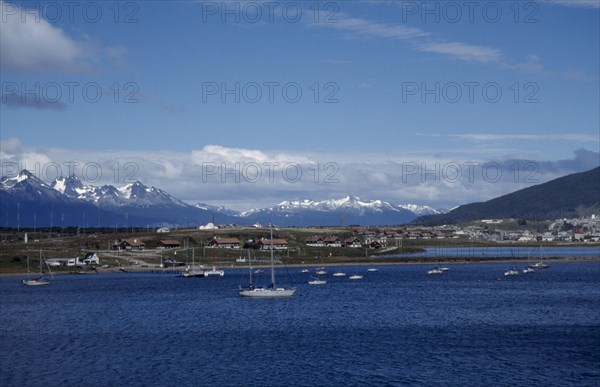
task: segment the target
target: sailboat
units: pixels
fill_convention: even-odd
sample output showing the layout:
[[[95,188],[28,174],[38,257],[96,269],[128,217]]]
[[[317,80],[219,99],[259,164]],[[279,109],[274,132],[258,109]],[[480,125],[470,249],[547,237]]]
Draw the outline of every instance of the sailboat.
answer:
[[[238,293],[241,297],[264,298],[268,298],[289,297],[294,295],[296,288],[291,288],[277,287],[275,277],[273,242],[273,238],[272,227],[270,233],[270,253],[271,275],[271,284],[267,287],[255,287],[252,283],[252,272],[250,269],[250,285],[246,288],[239,287]]]
[[[308,282],[309,285],[323,285],[327,283],[327,281],[321,279],[319,274],[318,273],[316,278],[312,277]]]
[[[519,275],[519,271],[517,269],[515,260],[513,258],[513,267],[508,269],[505,273],[504,271],[504,276],[514,276]]]
[[[363,279],[363,275],[359,274],[356,271],[355,273],[349,276],[348,279],[354,281],[361,280]],[[358,259],[356,259],[356,263],[358,263]]]
[[[40,275],[41,276],[32,278],[30,275],[29,261],[29,257],[27,257],[27,264],[28,278],[21,281],[24,285],[32,286],[49,285],[50,281],[47,279],[42,277],[43,273],[43,271],[42,262],[45,261],[42,256],[42,252],[40,249]],[[48,267],[49,270],[52,277],[53,277],[52,273],[50,268]]]
[[[434,268],[427,271],[427,274],[430,275],[435,275],[444,274],[444,270],[438,267],[434,267]]]
[[[188,278],[198,277],[202,277],[206,276],[205,274],[205,270],[203,269],[197,269],[195,265],[195,256],[194,249],[192,246],[192,265],[191,269],[189,266],[181,273],[181,277]]]
[[[363,275],[358,274],[354,274],[349,277],[347,277],[351,280],[359,280],[363,279]]]
[[[544,262],[543,259],[542,251],[542,247],[540,244],[540,261],[536,263],[531,266],[534,269],[547,269],[551,266],[550,265]]]
[[[203,275],[206,277],[211,276],[224,276],[224,270],[218,270],[217,271],[216,266],[213,266],[211,270],[205,271]]]

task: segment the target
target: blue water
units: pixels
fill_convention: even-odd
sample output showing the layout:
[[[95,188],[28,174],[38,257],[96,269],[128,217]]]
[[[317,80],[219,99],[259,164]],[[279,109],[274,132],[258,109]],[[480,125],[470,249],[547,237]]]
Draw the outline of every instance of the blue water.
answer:
[[[99,275],[58,276],[49,287],[20,286],[18,277],[0,277],[0,386],[112,386],[135,385],[192,386],[395,385],[411,384],[434,385],[600,385],[600,262],[553,262],[550,269],[515,277],[503,277],[507,264],[473,264],[451,265],[448,274],[428,277],[426,265],[381,266],[379,272],[366,272],[366,268],[345,268],[346,273],[364,272],[364,281],[356,282],[329,276],[327,286],[309,286],[296,269],[278,271],[281,282],[298,286],[297,296],[287,299],[241,299],[236,294],[237,285],[248,283],[246,270],[228,270],[223,278],[185,279],[169,275],[120,273]],[[257,281],[267,282],[268,272]]]
[[[425,257],[430,258],[445,257],[470,258],[468,257],[483,258],[495,258],[530,257],[532,261],[539,260],[540,256],[557,258],[558,257],[579,257],[600,258],[600,247],[573,247],[563,246],[543,247],[541,251],[539,247],[507,246],[501,246],[499,247],[466,247],[434,248],[426,248],[424,252],[409,254],[398,254],[383,256],[380,258],[391,257],[416,257]]]

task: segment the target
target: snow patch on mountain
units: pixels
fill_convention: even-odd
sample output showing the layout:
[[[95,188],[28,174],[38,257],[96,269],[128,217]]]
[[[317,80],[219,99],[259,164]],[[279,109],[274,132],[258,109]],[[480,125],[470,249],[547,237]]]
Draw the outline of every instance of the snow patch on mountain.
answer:
[[[426,215],[435,215],[443,213],[442,211],[433,208],[425,205],[409,204],[401,204],[403,205],[398,205],[398,207],[408,210],[419,216]]]

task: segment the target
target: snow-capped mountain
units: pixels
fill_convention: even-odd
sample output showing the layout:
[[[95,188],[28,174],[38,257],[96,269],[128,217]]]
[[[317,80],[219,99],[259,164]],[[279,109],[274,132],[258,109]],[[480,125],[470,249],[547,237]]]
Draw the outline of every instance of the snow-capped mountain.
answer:
[[[274,222],[280,225],[293,225],[297,226],[355,224],[365,225],[388,224],[399,224],[409,222],[417,217],[415,213],[400,206],[395,206],[388,202],[380,200],[364,200],[359,197],[350,195],[342,198],[318,201],[308,199],[289,201],[284,201],[273,207],[249,210],[239,214],[243,218],[262,223]]]
[[[148,187],[138,181],[117,188],[111,185],[95,186],[91,185],[85,186],[77,176],[70,176],[56,179],[52,184],[52,188],[71,198],[83,200],[94,203],[100,206],[137,206],[141,207],[156,206],[166,206],[173,205],[183,207],[187,206],[187,204],[173,197],[167,193],[155,187]]]
[[[23,170],[18,175],[11,177],[3,176],[0,180],[0,188],[4,191],[10,191],[13,195],[17,195],[19,199],[24,201],[31,200],[39,200],[45,198],[49,198],[60,201],[64,198],[43,181],[27,170]]]
[[[69,197],[54,189],[27,170],[23,170],[18,175],[10,177],[5,176],[0,179],[0,211],[3,216],[3,225],[9,227],[19,226],[23,227],[59,225],[64,224],[64,219],[82,219],[82,214],[90,214],[95,211],[94,206],[87,203],[82,203]]]
[[[424,205],[408,204],[401,204],[403,205],[398,205],[398,207],[408,210],[412,212],[416,215],[418,216],[431,215],[435,215],[444,213],[445,211],[440,210],[432,208],[432,207]]]
[[[47,184],[25,169],[17,175],[0,179],[0,196],[2,213],[6,214],[3,220],[6,226],[36,226],[59,225],[65,226],[78,225],[89,227],[138,226],[190,226],[207,223],[216,215],[219,224],[233,223],[242,225],[265,224],[273,223],[282,226],[343,225],[387,225],[408,223],[423,214],[439,214],[436,210],[426,206],[410,205],[396,205],[380,200],[368,200],[349,195],[338,199],[320,200],[285,200],[272,207],[251,210],[240,213],[223,207],[198,203],[192,206],[155,187],[149,187],[138,181],[119,187],[109,185],[97,186],[85,184],[75,176],[63,177]]]
[[[347,196],[340,199],[334,199],[318,201],[307,199],[290,201],[288,200],[282,202],[275,206],[262,209],[253,209],[242,213],[241,216],[248,216],[259,212],[270,211],[274,211],[296,213],[308,210],[324,212],[340,210],[347,210],[352,212],[361,213],[372,211],[375,212],[382,212],[386,210],[395,211],[400,211],[388,202],[377,200],[363,200],[356,196]]]
[[[1,177],[0,182],[0,208],[4,217],[3,221],[5,226],[75,226],[93,227],[162,226],[190,226],[205,223],[211,219],[211,212],[186,204],[182,201],[155,187],[149,187],[138,181],[117,188],[111,185],[97,186],[85,185],[75,176],[57,179],[50,184],[47,184],[28,171],[24,170],[15,176]],[[220,216],[222,223],[232,223],[232,219],[225,216]]]
[[[229,216],[240,216],[240,213],[238,211],[232,210],[224,206],[216,206],[203,203],[196,203],[194,206],[199,209],[211,212],[215,214],[221,214]]]

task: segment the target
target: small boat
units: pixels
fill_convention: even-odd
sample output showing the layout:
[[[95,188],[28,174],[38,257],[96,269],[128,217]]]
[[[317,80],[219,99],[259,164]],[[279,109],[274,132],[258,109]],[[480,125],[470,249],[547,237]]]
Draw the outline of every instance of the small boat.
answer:
[[[376,268],[370,268],[366,271],[371,272],[377,272],[380,270]]]
[[[438,269],[444,272],[451,270],[447,267],[441,267]]]
[[[204,272],[204,277],[213,276],[224,276],[224,271],[222,270],[217,270],[215,266],[213,266],[213,268]]]
[[[264,270],[262,269],[258,269],[253,273],[257,274],[261,274],[264,273]]]
[[[313,276],[308,282],[309,285],[322,285],[326,284],[326,280],[321,280],[320,277],[314,278]]]
[[[252,282],[252,272],[250,269],[250,281],[249,286],[244,288],[240,286],[238,289],[239,296],[253,298],[272,298],[289,297],[293,296],[296,291],[296,288],[291,288],[277,287],[274,265],[273,238],[272,227],[270,238],[271,242],[270,246],[271,284],[266,287],[255,287]]]
[[[307,269],[303,269],[299,272],[302,274],[308,274],[311,272]]]
[[[444,274],[444,271],[441,269],[437,267],[427,271],[427,274],[430,275],[435,275]]]
[[[515,259],[513,259],[513,266],[505,272],[504,273],[505,276],[515,276],[519,274]]]
[[[551,266],[543,261],[543,256],[542,247],[540,244],[540,261],[530,266],[531,267],[534,269],[547,269]]]
[[[205,270],[201,268],[196,268],[195,263],[195,257],[194,248],[192,248],[192,265],[190,268],[189,264],[184,271],[182,271],[180,276],[185,278],[204,277],[205,275]],[[160,267],[164,267],[163,263]]]
[[[189,278],[196,277],[204,277],[205,275],[204,269],[198,269],[193,267],[191,268],[187,268],[182,272],[181,273],[181,277]]]
[[[317,273],[315,274],[320,275],[327,275],[327,272],[324,270],[319,270],[315,272]]]
[[[45,261],[42,256],[42,252],[40,249],[40,276],[35,278],[30,277],[29,261],[29,257],[27,257],[27,265],[28,275],[27,279],[23,279],[21,282],[22,284],[30,286],[34,286],[49,285],[51,280],[42,277],[43,273],[43,267],[42,265]],[[51,276],[53,277],[52,273],[49,266],[48,266]]]
[[[526,274],[535,272],[535,269],[530,266],[522,270],[523,273]]]
[[[346,273],[342,272],[337,272],[332,275],[335,277],[345,277],[346,275]]]
[[[22,280],[22,283],[29,286],[49,285],[50,281],[42,277],[38,277],[34,278],[30,278]]]
[[[534,269],[547,269],[551,266],[550,265],[542,261],[536,263],[531,266]]]
[[[349,277],[350,280],[359,280],[363,279],[363,276],[358,274],[354,274]]]

